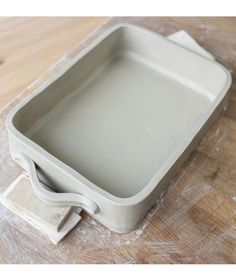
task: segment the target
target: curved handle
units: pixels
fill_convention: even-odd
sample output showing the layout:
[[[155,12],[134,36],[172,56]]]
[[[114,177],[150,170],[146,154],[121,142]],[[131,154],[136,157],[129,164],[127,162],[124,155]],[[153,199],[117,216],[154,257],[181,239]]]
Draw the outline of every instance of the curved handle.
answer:
[[[21,155],[22,159],[25,166],[31,182],[33,191],[37,197],[47,204],[51,205],[52,206],[71,206],[80,207],[92,214],[96,214],[98,212],[98,208],[97,204],[91,201],[82,195],[77,193],[58,193],[50,191],[46,186],[41,183],[40,182],[38,178],[35,166],[35,164],[31,159],[26,156],[22,154]]]

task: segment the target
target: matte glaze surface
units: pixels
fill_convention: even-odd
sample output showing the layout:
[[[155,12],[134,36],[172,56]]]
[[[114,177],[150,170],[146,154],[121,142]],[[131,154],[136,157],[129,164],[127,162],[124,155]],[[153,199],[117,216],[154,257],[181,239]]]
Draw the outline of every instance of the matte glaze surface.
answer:
[[[230,82],[230,75],[222,66],[175,44],[162,37],[136,27],[124,25],[108,31],[70,65],[66,65],[56,77],[41,88],[34,95],[23,102],[8,116],[8,128],[10,132],[11,153],[15,159],[21,152],[34,160],[39,167],[40,179],[58,191],[81,193],[98,204],[99,212],[95,218],[111,229],[120,232],[126,232],[133,229],[164,190],[175,170],[180,166],[196,144],[205,128],[220,110]]]

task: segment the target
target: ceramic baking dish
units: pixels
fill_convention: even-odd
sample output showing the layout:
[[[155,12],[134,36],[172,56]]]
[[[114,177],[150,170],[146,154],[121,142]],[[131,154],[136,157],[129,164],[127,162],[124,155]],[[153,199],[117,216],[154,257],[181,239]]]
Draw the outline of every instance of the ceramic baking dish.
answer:
[[[127,25],[118,25],[105,32],[68,64],[64,65],[52,79],[48,80],[29,97],[24,100],[11,111],[7,119],[11,156],[28,172],[34,191],[43,201],[53,205],[71,205],[82,208],[111,230],[118,232],[127,232],[134,229],[167,186],[173,174],[181,165],[196,145],[206,129],[225,104],[226,94],[231,82],[231,76],[225,68],[216,62],[154,33],[138,27]]]

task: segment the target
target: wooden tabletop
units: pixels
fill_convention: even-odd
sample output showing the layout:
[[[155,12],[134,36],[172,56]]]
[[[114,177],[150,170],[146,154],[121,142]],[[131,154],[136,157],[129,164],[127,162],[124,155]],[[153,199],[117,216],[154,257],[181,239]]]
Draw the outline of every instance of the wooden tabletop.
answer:
[[[16,103],[25,96],[29,94],[61,65],[51,67],[61,56],[65,55],[66,59],[70,59],[84,47],[78,43],[90,34],[89,38],[84,41],[84,46],[95,38],[99,32],[118,22],[128,22],[146,27],[164,35],[168,35],[183,28],[192,36],[218,60],[232,71],[233,79],[229,108],[227,112],[216,121],[197,148],[171,182],[165,197],[151,209],[147,216],[137,229],[129,234],[119,234],[113,233],[87,215],[82,214],[82,220],[74,230],[56,247],[52,244],[38,232],[18,217],[0,205],[0,263],[7,263],[236,263],[236,113],[236,75],[236,18],[139,18],[117,18],[113,19],[101,18],[6,18],[0,19],[0,80],[1,88],[0,108],[5,107],[0,115],[0,192],[4,191],[8,186],[23,170],[12,161],[9,154],[7,132],[4,124],[7,112]],[[31,87],[27,87],[31,82],[44,73]],[[22,94],[6,107],[9,102],[17,96],[23,90]]]
[[[0,18],[0,82],[1,86],[0,99],[0,109],[12,100],[19,92],[23,90],[34,80],[42,74],[59,59],[70,51],[82,40],[107,20],[106,18],[92,17],[44,17],[24,18]]]

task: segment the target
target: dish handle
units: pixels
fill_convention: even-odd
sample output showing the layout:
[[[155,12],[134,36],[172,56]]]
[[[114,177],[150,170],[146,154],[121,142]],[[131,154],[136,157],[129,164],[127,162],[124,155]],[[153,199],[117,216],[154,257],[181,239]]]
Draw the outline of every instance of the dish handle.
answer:
[[[32,187],[33,191],[38,198],[47,204],[53,206],[57,206],[61,207],[64,206],[68,206],[79,207],[85,210],[90,214],[94,214],[98,213],[98,205],[81,194],[75,193],[58,193],[54,192],[49,188],[39,181],[36,169],[35,163],[28,157],[22,154],[21,153],[21,158],[27,171]]]

